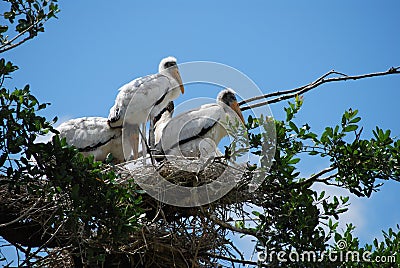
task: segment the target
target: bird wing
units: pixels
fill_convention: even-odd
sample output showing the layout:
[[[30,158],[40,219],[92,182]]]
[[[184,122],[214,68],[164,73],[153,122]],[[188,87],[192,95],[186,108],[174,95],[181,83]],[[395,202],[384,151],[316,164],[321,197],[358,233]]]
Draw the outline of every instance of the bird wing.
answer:
[[[105,144],[111,140],[117,138],[121,136],[121,129],[113,129],[109,127],[107,122],[107,118],[97,117],[85,117],[83,118],[73,119],[63,123],[57,129],[60,133],[60,137],[63,138],[65,137],[68,144],[76,147],[82,151],[88,151],[96,148],[100,146]]]
[[[170,88],[171,85],[168,77],[161,74],[156,74],[138,78],[125,85],[120,88],[113,107],[110,110],[108,120],[111,127],[115,127],[122,126],[125,115],[128,109],[129,119],[135,122],[131,123],[139,124],[145,122],[151,108],[157,103],[162,101]]]
[[[216,125],[218,121],[222,119],[223,113],[223,108],[216,104],[208,104],[181,114],[176,117],[171,119],[165,127],[158,148],[161,149],[165,152],[169,149],[188,142],[195,139],[203,136],[212,128]]]

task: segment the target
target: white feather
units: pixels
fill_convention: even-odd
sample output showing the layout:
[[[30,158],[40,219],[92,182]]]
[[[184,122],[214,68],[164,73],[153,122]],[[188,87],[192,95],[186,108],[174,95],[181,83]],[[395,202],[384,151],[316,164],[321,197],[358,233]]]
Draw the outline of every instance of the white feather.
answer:
[[[189,157],[199,157],[206,154],[215,154],[217,146],[223,137],[227,135],[226,129],[227,119],[233,121],[236,117],[232,110],[222,104],[206,104],[196,109],[183,113],[172,119],[168,122],[163,130],[161,139],[157,146],[157,150],[162,150],[165,154]]]
[[[179,95],[180,90],[184,91],[180,87],[181,79],[176,64],[176,59],[172,57],[168,57],[161,61],[159,67],[159,73],[136,79],[125,85],[120,88],[113,107],[110,110],[108,120],[110,127],[120,127],[127,123],[125,128],[129,130],[138,128],[141,124],[145,123],[151,118],[158,114],[163,108],[167,106],[169,102],[175,100]],[[135,160],[138,156],[138,151],[139,137],[131,133],[126,133],[130,138],[130,145],[133,150],[133,157]],[[166,62],[175,62],[174,68],[165,68]]]
[[[172,57],[164,58],[160,63],[159,70],[160,73],[139,78],[136,79],[125,85],[120,88],[113,107],[110,109],[109,118],[110,126],[115,127],[122,126],[124,118],[128,124],[133,124],[137,125],[147,121],[149,115],[152,116],[156,115],[171,101],[175,100],[180,94],[179,82],[172,76],[170,72],[163,69],[164,63],[173,60],[176,62],[176,59]]]
[[[60,133],[60,138],[66,138],[67,143],[76,147],[85,155],[94,155],[96,161],[104,161],[108,154],[112,154],[116,162],[124,162],[124,156],[122,146],[122,133],[121,128],[110,128],[107,122],[107,118],[97,117],[84,117],[82,118],[74,119],[67,121],[60,125],[57,129]]]
[[[154,140],[156,145],[160,140],[162,135],[163,130],[168,123],[171,119],[172,117],[172,113],[168,111],[165,111],[157,122],[155,123],[154,128]]]

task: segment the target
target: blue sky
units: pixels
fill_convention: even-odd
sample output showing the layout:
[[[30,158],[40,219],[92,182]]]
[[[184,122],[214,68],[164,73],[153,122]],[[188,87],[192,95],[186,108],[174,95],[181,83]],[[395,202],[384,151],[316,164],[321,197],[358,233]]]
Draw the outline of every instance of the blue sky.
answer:
[[[265,93],[292,88],[311,82],[324,73],[332,69],[351,75],[386,70],[391,67],[400,65],[399,1],[306,1],[191,1],[92,1],[60,1],[61,12],[58,19],[48,22],[45,34],[3,55],[21,68],[8,83],[13,86],[21,87],[28,83],[40,101],[53,104],[43,113],[50,118],[57,116],[62,120],[85,116],[107,116],[119,87],[134,78],[156,72],[160,59],[173,54],[179,62],[198,61],[212,61],[227,64],[239,70],[251,78]],[[389,127],[394,135],[400,136],[398,101],[400,97],[400,75],[325,85],[306,94],[303,108],[297,118],[298,123],[309,123],[316,132],[338,123],[344,110],[350,108],[359,109],[366,138],[370,137],[370,131],[377,125],[385,129]],[[400,211],[396,208],[400,200],[400,183],[388,183],[370,199],[355,200],[346,218],[359,225],[355,232],[363,242],[369,242],[380,233],[380,229],[386,229],[400,223]],[[282,118],[282,104],[277,104],[270,107],[275,117]],[[200,94],[188,89],[179,102]],[[319,166],[306,165],[304,173],[318,172]],[[218,91],[205,97],[215,98]]]

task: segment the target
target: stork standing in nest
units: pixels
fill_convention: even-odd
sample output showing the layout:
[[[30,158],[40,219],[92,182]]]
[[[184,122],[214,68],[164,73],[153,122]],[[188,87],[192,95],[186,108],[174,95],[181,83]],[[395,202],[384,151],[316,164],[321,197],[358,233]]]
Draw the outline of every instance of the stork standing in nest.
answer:
[[[181,114],[171,119],[163,129],[161,139],[156,146],[156,151],[162,154],[167,155],[190,157],[194,157],[198,158],[204,156],[209,157],[218,153],[217,146],[223,137],[228,135],[226,128],[229,120],[233,124],[236,120],[244,123],[244,119],[236,98],[235,93],[232,89],[225,89],[218,94],[216,103],[203,105],[197,108]]]
[[[82,118],[74,119],[67,121],[60,125],[57,129],[61,138],[66,138],[66,142],[70,145],[75,146],[84,156],[93,155],[96,161],[105,161],[111,153],[113,163],[121,163],[126,161],[123,151],[122,136],[122,127],[112,128],[109,126],[107,118],[97,117],[84,117]],[[171,118],[174,107],[173,102],[171,102],[154,117],[155,133],[155,139],[158,143],[163,128]]]
[[[123,126],[124,136],[129,137],[129,141],[132,151],[133,159],[137,159],[139,155],[139,139],[140,125],[142,125],[142,132],[145,133],[146,121],[151,120],[163,110],[169,102],[174,100],[178,97],[180,93],[184,94],[184,88],[175,57],[167,57],[162,60],[159,65],[159,73],[135,79],[129,83],[121,87],[115,101],[114,105],[110,110],[108,121],[110,128],[119,128]],[[142,150],[145,151],[145,143],[143,143]]]

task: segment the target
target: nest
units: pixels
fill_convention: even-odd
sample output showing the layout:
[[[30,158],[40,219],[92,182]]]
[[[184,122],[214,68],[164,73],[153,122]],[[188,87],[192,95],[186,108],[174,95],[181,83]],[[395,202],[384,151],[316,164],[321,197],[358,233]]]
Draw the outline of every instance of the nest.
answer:
[[[233,183],[234,187],[220,198],[210,203],[192,207],[179,207],[167,204],[147,194],[143,194],[141,206],[145,214],[140,220],[141,226],[140,230],[129,237],[130,242],[116,248],[105,245],[97,245],[94,240],[92,246],[102,248],[109,254],[106,260],[107,265],[119,265],[135,267],[211,267],[215,266],[217,256],[240,256],[240,251],[227,239],[227,235],[234,230],[235,226],[233,218],[239,218],[250,217],[242,206],[250,199],[252,194],[248,191],[248,184],[252,178],[252,174],[232,165],[222,159],[213,159],[207,162],[189,159],[176,158],[165,162],[159,165],[143,164],[138,160],[114,166],[108,166],[105,171],[114,170],[118,175],[118,183],[125,184],[134,183],[138,181],[157,187],[160,177],[172,185],[186,188],[203,187],[218,181],[222,184],[226,182]],[[34,198],[26,192],[11,196],[6,194],[7,190],[2,188],[0,203],[3,210],[1,215],[6,215],[8,211],[12,211],[9,220],[13,220],[26,212],[28,208],[41,208],[32,210],[33,214],[29,212],[30,222],[37,224],[36,232],[42,236],[41,240],[44,244],[47,238],[43,229],[44,223],[56,209],[51,202]],[[56,267],[74,267],[77,261],[71,254],[71,249],[53,243],[46,245],[48,257],[42,262],[45,266]],[[68,235],[60,231],[58,235],[65,236],[61,239],[57,237],[57,241],[69,239]],[[26,229],[32,231],[30,223]]]

